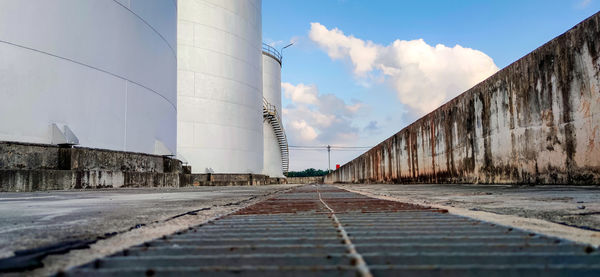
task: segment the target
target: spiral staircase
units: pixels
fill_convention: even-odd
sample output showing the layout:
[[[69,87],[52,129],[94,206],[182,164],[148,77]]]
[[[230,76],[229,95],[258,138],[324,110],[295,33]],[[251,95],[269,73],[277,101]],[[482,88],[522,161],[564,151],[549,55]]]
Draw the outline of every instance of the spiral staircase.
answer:
[[[288,172],[289,166],[289,151],[288,146],[287,139],[280,115],[279,114],[276,106],[271,104],[263,97],[263,116],[264,120],[268,121],[271,126],[272,126],[279,144],[280,151],[282,164],[282,170],[284,174]]]

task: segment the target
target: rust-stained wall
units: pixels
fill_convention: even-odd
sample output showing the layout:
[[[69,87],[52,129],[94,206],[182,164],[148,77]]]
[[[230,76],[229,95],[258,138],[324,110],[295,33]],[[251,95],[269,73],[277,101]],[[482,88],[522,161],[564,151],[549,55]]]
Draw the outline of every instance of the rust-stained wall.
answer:
[[[600,61],[598,57],[600,50],[600,12],[565,33],[542,46],[404,129],[326,177],[325,182],[384,183],[517,183],[580,184],[600,183]]]

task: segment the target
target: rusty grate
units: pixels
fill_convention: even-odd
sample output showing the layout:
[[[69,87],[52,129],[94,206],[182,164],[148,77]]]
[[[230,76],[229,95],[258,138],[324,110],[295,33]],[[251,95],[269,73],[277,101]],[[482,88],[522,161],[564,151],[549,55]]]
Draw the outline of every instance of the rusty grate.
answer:
[[[449,276],[600,276],[600,255],[595,248],[570,242],[446,213],[442,210],[403,203],[374,199],[328,186],[304,186],[293,191],[244,209],[236,213],[197,227],[131,248],[63,273],[67,275],[127,276],[134,275],[165,275],[262,276]]]

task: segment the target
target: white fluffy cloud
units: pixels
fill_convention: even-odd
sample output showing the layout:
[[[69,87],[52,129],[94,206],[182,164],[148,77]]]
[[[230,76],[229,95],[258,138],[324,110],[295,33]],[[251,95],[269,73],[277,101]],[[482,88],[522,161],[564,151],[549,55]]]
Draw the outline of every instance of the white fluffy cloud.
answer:
[[[313,85],[282,83],[283,95],[294,103],[288,106],[283,109],[283,115],[284,123],[290,144],[295,145],[312,145],[343,144],[357,139],[359,134],[359,129],[352,126],[352,117],[362,108],[362,103],[356,101],[350,104],[332,94],[324,94],[320,93],[317,87]]]
[[[289,122],[289,126],[293,130],[295,135],[298,136],[296,140],[303,141],[312,141],[317,138],[317,134],[315,129],[311,126],[304,120],[301,120],[297,119]]]
[[[326,50],[329,56],[333,59],[339,59],[349,57],[354,66],[355,73],[362,74],[372,70],[378,53],[378,46],[369,41],[366,42],[352,36],[345,36],[343,32],[337,29],[328,30],[326,27],[318,23],[311,23],[311,28],[309,36],[312,40],[317,42],[320,46]]]
[[[346,59],[352,62],[354,73],[357,77],[378,79],[368,74],[383,75],[385,80],[391,84],[396,91],[399,101],[423,114],[432,111],[446,101],[461,93],[496,72],[498,68],[490,57],[480,51],[460,46],[448,47],[441,44],[431,46],[421,39],[408,41],[404,40],[397,40],[386,46],[377,44],[357,38],[351,35],[347,36],[338,28],[328,29],[319,23],[311,23],[309,38],[320,46],[328,54],[331,59]]]
[[[292,100],[294,103],[309,104],[317,104],[318,100],[317,98],[318,94],[316,87],[312,86],[308,86],[303,84],[299,84],[295,86],[289,83],[282,83],[282,88],[284,92],[285,97]]]

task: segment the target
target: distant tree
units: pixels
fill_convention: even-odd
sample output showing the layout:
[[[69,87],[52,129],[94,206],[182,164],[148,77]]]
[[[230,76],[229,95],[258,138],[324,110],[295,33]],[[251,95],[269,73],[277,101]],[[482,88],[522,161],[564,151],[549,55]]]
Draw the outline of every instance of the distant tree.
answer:
[[[323,170],[311,168],[310,168],[303,171],[290,171],[287,173],[287,177],[306,177],[323,176],[327,175],[327,170]]]

